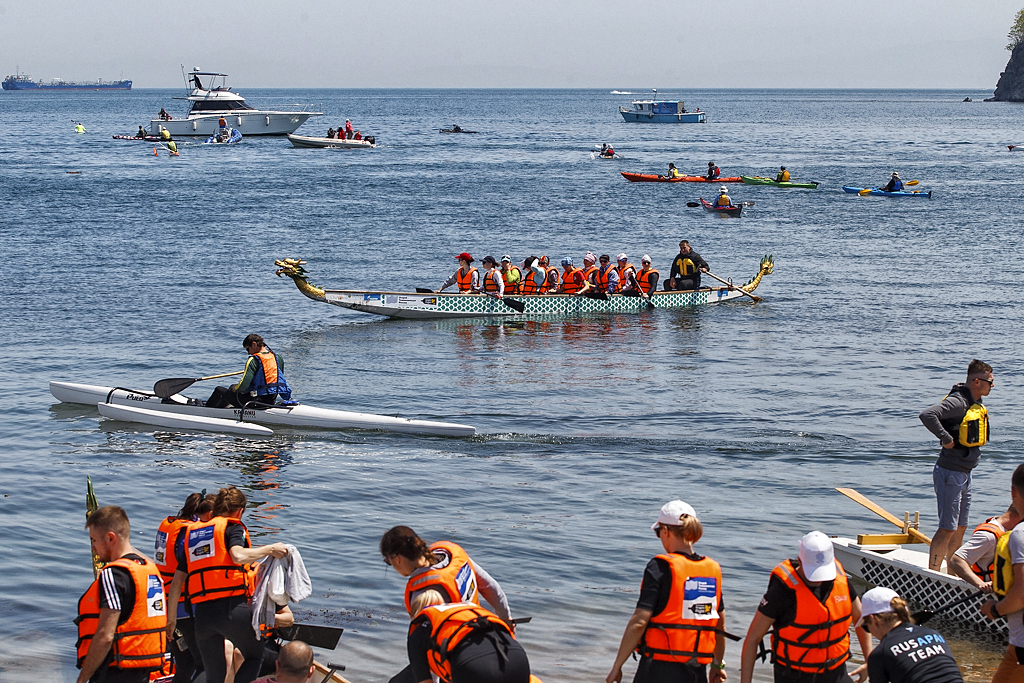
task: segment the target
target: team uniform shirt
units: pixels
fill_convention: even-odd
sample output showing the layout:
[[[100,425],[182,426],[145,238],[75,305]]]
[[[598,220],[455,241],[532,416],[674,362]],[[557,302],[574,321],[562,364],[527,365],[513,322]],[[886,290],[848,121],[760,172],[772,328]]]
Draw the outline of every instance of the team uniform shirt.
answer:
[[[991,532],[982,530],[974,533],[954,554],[971,566],[976,565],[983,568],[988,567],[993,563],[997,539]],[[1005,532],[1005,528],[995,519],[990,522]]]
[[[498,582],[470,558],[470,564],[477,580],[477,589],[479,593],[489,604],[493,609],[494,614],[506,622],[510,622],[511,618],[510,610],[506,595]],[[430,570],[429,567],[415,569],[407,580],[411,581],[417,576]],[[429,588],[412,592],[409,597],[410,603],[419,595]],[[422,678],[416,681],[426,680]]]
[[[768,588],[757,610],[774,621],[774,627],[779,628],[794,624],[797,612],[796,593],[774,574],[770,578]],[[847,675],[845,663],[824,673],[817,674],[793,670],[777,664],[774,667],[774,679],[776,683],[835,683],[844,679]],[[832,592],[834,581],[823,581],[817,587],[807,586],[820,601],[824,601]],[[849,582],[850,604],[859,597],[855,587]],[[798,560],[791,560],[796,567]]]
[[[962,683],[962,677],[958,666],[950,653],[948,645],[943,637],[932,629],[903,622],[884,636],[868,657],[868,672],[870,683]]]
[[[1003,615],[1007,620],[1009,628],[1009,643],[1016,647],[1024,647],[1024,609]],[[1010,534],[1008,545],[1011,563],[1015,565],[1024,563],[1024,524],[1019,524]]]

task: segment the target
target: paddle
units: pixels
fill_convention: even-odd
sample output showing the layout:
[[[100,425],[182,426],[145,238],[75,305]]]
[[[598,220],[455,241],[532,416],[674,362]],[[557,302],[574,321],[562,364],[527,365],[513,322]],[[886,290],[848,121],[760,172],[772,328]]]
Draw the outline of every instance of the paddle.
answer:
[[[167,398],[186,389],[195,383],[201,381],[226,377],[243,374],[245,370],[228,373],[220,374],[198,378],[171,378],[159,380],[155,383],[153,391],[155,395],[161,398]]]
[[[848,488],[836,488],[835,490],[839,492],[862,505],[891,523],[903,529],[904,522],[884,509],[877,505],[855,490]],[[911,527],[908,529],[908,533],[922,542],[930,545],[930,539],[918,530]]]
[[[525,304],[517,300],[509,298],[503,298],[494,293],[489,292],[485,292],[486,295],[500,301],[519,313],[523,313],[525,309]]]
[[[336,648],[343,632],[343,628],[330,627],[311,624],[295,623],[291,626],[286,628],[275,628],[277,635],[284,640],[300,640],[311,646],[332,650]]]
[[[755,201],[745,201],[731,206],[736,206],[751,207],[755,205]],[[697,202],[688,201],[690,202],[686,202],[686,206],[692,208],[700,207],[702,205]]]
[[[962,597],[952,602],[942,606],[934,610],[924,610],[913,613],[912,618],[917,625],[922,625],[938,614],[958,605],[965,603],[979,596],[985,595],[984,591],[978,591]]]
[[[317,672],[325,674],[324,678],[319,683],[328,683],[328,681],[333,681],[343,683],[349,683],[349,681],[336,672],[340,671],[344,671],[346,667],[340,664],[328,663],[326,666],[314,660],[313,664]]]
[[[532,617],[523,617],[519,618],[513,619],[511,621],[512,624],[518,624],[529,623],[532,621]]]
[[[859,191],[858,194],[860,196],[866,196],[871,192],[882,188],[866,188]],[[920,180],[912,180],[903,184],[904,187],[909,186],[914,186],[919,184]]]
[[[739,287],[734,286],[726,280],[717,276],[710,272],[706,272],[706,274],[715,279],[719,281],[744,294],[752,299],[756,302],[762,301],[763,299],[748,292]]]

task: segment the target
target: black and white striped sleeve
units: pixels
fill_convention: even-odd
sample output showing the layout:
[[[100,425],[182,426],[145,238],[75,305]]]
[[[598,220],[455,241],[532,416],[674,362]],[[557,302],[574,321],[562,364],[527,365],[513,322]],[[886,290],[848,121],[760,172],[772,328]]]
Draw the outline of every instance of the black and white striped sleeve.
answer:
[[[101,570],[99,580],[100,585],[99,596],[100,607],[104,607],[117,611],[122,611],[125,600],[127,582],[131,581],[130,576],[120,568],[108,567]]]

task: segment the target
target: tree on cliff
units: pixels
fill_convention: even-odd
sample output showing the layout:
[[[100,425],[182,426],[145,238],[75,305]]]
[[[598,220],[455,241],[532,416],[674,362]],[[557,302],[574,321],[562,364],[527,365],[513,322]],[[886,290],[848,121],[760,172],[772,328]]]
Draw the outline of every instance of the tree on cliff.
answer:
[[[1024,9],[1023,9],[1017,13],[1014,23],[1008,35],[1009,42],[1006,49],[1012,52],[1014,48],[1024,40]]]

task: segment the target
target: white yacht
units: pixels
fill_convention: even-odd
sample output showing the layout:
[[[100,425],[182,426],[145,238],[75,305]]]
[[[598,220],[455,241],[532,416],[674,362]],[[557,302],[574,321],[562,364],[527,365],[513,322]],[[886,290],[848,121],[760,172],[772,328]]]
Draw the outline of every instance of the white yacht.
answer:
[[[150,121],[149,131],[153,135],[160,135],[162,130],[167,130],[172,137],[197,136],[207,137],[217,133],[221,116],[225,119],[228,127],[238,130],[245,136],[256,135],[287,135],[293,132],[310,117],[323,114],[315,111],[273,111],[256,109],[248,105],[243,97],[226,86],[226,74],[200,71],[197,67],[185,75],[190,92],[185,98],[190,104],[187,116],[180,119],[162,115]]]

